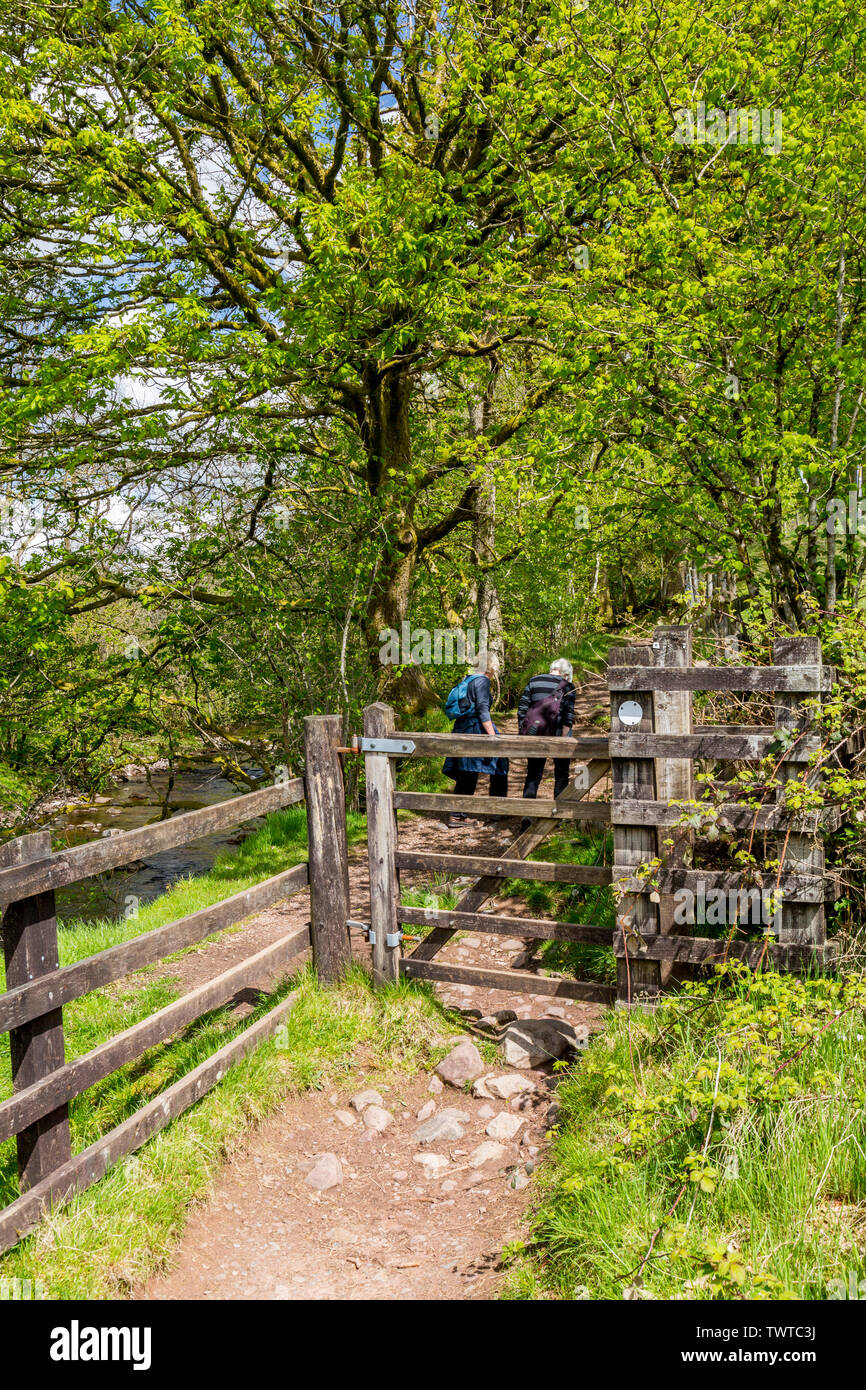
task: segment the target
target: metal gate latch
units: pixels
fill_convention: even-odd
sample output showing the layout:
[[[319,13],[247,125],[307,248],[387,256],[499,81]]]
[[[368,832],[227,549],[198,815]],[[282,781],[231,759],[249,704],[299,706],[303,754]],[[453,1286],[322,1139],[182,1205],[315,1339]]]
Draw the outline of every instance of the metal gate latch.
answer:
[[[415,743],[407,739],[369,738],[355,736],[353,746],[363,753],[382,753],[390,755],[408,755],[415,752]]]

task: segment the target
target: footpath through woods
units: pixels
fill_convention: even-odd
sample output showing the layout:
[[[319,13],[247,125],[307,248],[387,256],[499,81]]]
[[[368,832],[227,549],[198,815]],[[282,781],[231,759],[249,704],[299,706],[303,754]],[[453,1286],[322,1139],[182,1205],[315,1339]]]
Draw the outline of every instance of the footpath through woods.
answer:
[[[533,1195],[533,1172],[542,1158],[556,1079],[551,1067],[484,1066],[482,1083],[468,1093],[460,1082],[459,1060],[468,1049],[459,1047],[454,1086],[430,1071],[404,1075],[390,1071],[382,1083],[374,1056],[355,1056],[359,1080],[347,1091],[309,1092],[285,1101],[247,1140],[218,1174],[211,1196],[193,1209],[168,1274],[152,1279],[132,1296],[150,1299],[481,1299],[494,1297],[502,1278],[500,1258],[503,1247],[521,1234],[523,1214]],[[186,955],[171,967],[184,992],[309,919],[305,893],[253,918],[243,931]],[[470,1010],[487,1016],[507,1009],[518,1019],[562,1020],[578,1030],[599,1028],[602,1006],[541,995],[509,995],[472,986],[446,983],[435,988],[442,1002],[467,1012],[468,1031],[453,1036],[474,1043]],[[470,821],[457,832],[436,820],[400,817],[402,846],[453,852],[457,833],[462,851],[500,855],[515,837],[515,825]],[[439,954],[441,960],[505,970],[523,953],[523,940],[480,934],[450,941]],[[350,855],[352,917],[368,921],[369,891],[365,849]],[[607,689],[599,679],[581,689],[575,724],[585,724],[606,703]],[[489,901],[498,914],[521,916],[521,902],[504,898]],[[370,949],[359,935],[352,937],[356,959],[369,964]],[[235,1004],[239,1016],[251,1009],[255,993],[247,992]],[[552,796],[551,765],[538,795]],[[515,795],[523,764],[513,770]],[[421,877],[406,874],[407,885]]]

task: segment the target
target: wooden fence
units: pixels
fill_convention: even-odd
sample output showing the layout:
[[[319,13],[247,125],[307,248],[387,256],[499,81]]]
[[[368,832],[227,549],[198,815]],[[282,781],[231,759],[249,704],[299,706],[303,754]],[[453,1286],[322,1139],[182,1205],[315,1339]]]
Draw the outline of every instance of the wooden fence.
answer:
[[[283,971],[311,944],[317,972],[326,982],[337,978],[351,961],[345,808],[340,757],[340,718],[330,715],[305,720],[307,778],[284,781],[222,803],[52,854],[48,831],[27,835],[0,845],[0,901],[7,990],[0,995],[0,1032],[9,1032],[14,1095],[0,1104],[0,1142],[16,1135],[20,1196],[0,1212],[0,1252],[36,1225],[45,1209],[92,1185],[118,1159],[136,1149],[210,1090],[232,1065],[273,1034],[291,1011],[293,999],[288,997],[104,1137],[77,1154],[71,1152],[68,1106],[72,1099],[261,978]],[[72,964],[59,966],[55,890],[307,799],[308,861],[221,901]],[[63,1005],[225,929],[307,887],[311,889],[311,921],[68,1064],[64,1050]]]
[[[573,759],[576,776],[555,802],[396,791],[393,768],[395,758],[491,755],[489,736],[396,731],[392,709],[380,703],[367,708],[359,751],[365,754],[374,974],[381,981],[400,975],[622,1005],[651,1000],[669,980],[723,958],[793,970],[824,966],[832,956],[825,939],[823,850],[813,817],[791,818],[785,813],[783,784],[774,789],[772,802],[758,807],[735,801],[712,802],[723,826],[774,832],[784,869],[764,876],[685,867],[697,836],[681,825],[685,812],[670,802],[695,800],[695,763],[758,761],[790,731],[796,736],[780,758],[781,782],[799,775],[818,743],[808,732],[803,704],[832,687],[833,671],[822,666],[818,639],[798,637],[778,640],[772,667],[693,667],[690,627],[658,627],[651,643],[612,649],[608,675],[611,703],[610,737],[587,731],[570,738],[499,736],[495,754],[515,759],[543,756]],[[434,960],[441,948],[459,931],[610,945],[617,959],[617,985],[471,967]],[[479,910],[507,878],[613,887],[618,898],[615,928],[491,914]],[[521,816],[535,822],[499,857],[400,849],[395,811],[402,809],[437,817],[458,810],[479,817]],[[526,859],[562,821],[611,823],[614,859],[611,865],[586,866]],[[763,692],[774,696],[775,722],[771,727],[692,725],[694,691]],[[720,890],[737,896],[733,927],[725,941],[677,931],[681,902]],[[401,869],[472,876],[453,910],[401,905],[399,883]],[[753,892],[774,905],[773,940],[735,940],[739,903],[752,904]],[[434,927],[410,954],[403,955],[402,925]],[[610,800],[590,799],[588,793],[610,776]],[[656,860],[662,861],[653,874],[635,872]]]
[[[341,748],[338,715],[305,719],[306,777],[260,789],[230,801],[53,854],[47,831],[24,836],[0,846],[0,895],[7,989],[0,996],[0,1032],[9,1032],[14,1095],[0,1104],[0,1142],[17,1136],[20,1196],[0,1213],[0,1251],[34,1228],[45,1208],[83,1190],[206,1093],[233,1063],[275,1032],[293,1007],[291,996],[85,1151],[71,1154],[68,1102],[263,976],[285,969],[310,944],[320,979],[334,982],[351,963],[348,857],[342,755],[353,750],[365,757],[373,972],[379,983],[405,976],[612,1004],[651,1000],[672,979],[724,957],[796,971],[833,963],[825,937],[823,848],[812,819],[786,815],[784,780],[798,776],[817,745],[804,706],[833,685],[816,639],[799,637],[776,642],[773,667],[693,667],[690,628],[660,627],[650,644],[613,649],[608,669],[612,732],[583,731],[570,738],[502,736],[494,742],[497,756],[569,758],[575,767],[571,782],[555,802],[396,791],[394,769],[397,758],[491,755],[489,736],[397,731],[388,705],[370,705],[354,750]],[[303,800],[307,805],[308,861],[211,906],[72,964],[59,966],[55,890]],[[672,802],[695,800],[695,765],[753,761],[785,743],[779,756],[780,784],[760,808],[727,799],[716,809],[724,824],[774,835],[783,869],[756,882],[759,889],[782,895],[774,941],[732,939],[704,938],[678,931],[677,897],[714,889],[738,893],[756,886],[736,872],[688,867],[699,840]],[[309,883],[311,921],[83,1056],[65,1061],[63,1005],[206,938],[302,890]],[[617,960],[617,985],[436,961],[442,946],[463,930],[533,939],[609,945]],[[613,927],[506,916],[480,910],[507,878],[612,887],[618,897]],[[435,816],[459,810],[480,817],[522,816],[532,824],[495,856],[400,849],[397,816],[399,809]],[[692,698],[696,691],[764,692],[775,697],[773,726],[692,726]],[[528,859],[563,821],[612,826],[613,863],[590,866]],[[404,906],[400,900],[400,871],[423,870],[470,878],[453,909]],[[433,928],[409,954],[404,954],[403,925]],[[610,778],[609,800],[589,795]],[[638,867],[661,861],[648,878]]]

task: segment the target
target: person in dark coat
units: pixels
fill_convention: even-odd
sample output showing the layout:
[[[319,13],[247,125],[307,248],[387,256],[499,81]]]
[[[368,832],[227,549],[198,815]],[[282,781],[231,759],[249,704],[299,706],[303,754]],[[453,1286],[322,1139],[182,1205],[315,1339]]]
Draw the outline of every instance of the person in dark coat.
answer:
[[[489,796],[507,797],[508,791],[508,759],[493,755],[489,757],[478,756],[457,758],[448,756],[443,765],[443,773],[455,781],[455,795],[470,796],[475,793],[479,774],[486,774],[489,778]],[[496,673],[495,658],[491,655],[469,683],[466,693],[470,707],[454,721],[452,732],[471,734],[485,733],[494,738],[499,734],[492,720],[490,711],[491,697],[490,677]],[[463,824],[467,819],[467,814],[458,812],[449,816],[449,824]]]
[[[572,683],[573,667],[564,657],[551,662],[548,674],[543,674],[532,677],[523,690],[518,704],[518,726],[520,733],[524,731],[525,720],[530,708],[553,695],[564,685],[557,727],[552,736],[570,737],[573,725],[576,689]],[[535,798],[545,769],[546,758],[528,758],[526,776],[523,789],[523,798]],[[568,784],[570,775],[570,759],[557,757],[554,761],[554,796],[558,797]],[[523,828],[528,827],[529,821],[525,820]]]

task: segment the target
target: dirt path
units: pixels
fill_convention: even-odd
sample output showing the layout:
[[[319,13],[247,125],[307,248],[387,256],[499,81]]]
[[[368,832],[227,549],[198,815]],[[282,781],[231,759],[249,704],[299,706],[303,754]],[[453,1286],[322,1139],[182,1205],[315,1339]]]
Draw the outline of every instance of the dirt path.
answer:
[[[395,1078],[377,1089],[394,1120],[379,1134],[351,1107],[349,1094],[309,1094],[286,1101],[221,1171],[211,1197],[192,1212],[170,1274],[150,1281],[135,1297],[150,1299],[482,1299],[494,1297],[501,1281],[500,1252],[520,1232],[522,1215],[534,1192],[530,1173],[543,1154],[553,1076],[530,1071],[534,1090],[510,1100],[470,1096],[454,1088],[431,1094],[429,1075]],[[256,917],[243,931],[184,957],[170,969],[187,990],[310,918],[307,894],[301,894]],[[602,1014],[600,1006],[541,995],[519,995],[445,983],[436,990],[444,1003],[485,1013],[508,1008],[520,1018],[558,1017],[595,1031]],[[521,940],[479,934],[448,943],[437,959],[507,969],[522,949]],[[515,825],[470,821],[458,832],[461,852],[500,854],[515,837]],[[465,1118],[463,1138],[420,1147],[414,1134],[430,1102],[439,1114],[446,1106],[460,1110]],[[455,849],[455,831],[432,819],[401,820],[401,844],[442,852]],[[505,1111],[525,1122],[496,1157],[476,1168],[470,1165],[488,1126]],[[368,921],[369,897],[365,851],[356,849],[349,862],[352,917]],[[314,1192],[304,1179],[322,1153],[337,1156],[343,1180],[326,1191]],[[591,689],[582,691],[581,719],[587,723],[607,694]],[[513,899],[493,899],[490,904],[499,914],[521,916],[521,904]],[[352,937],[356,958],[368,963],[370,951],[361,935]],[[246,991],[235,1003],[239,1015],[250,1010],[254,994]],[[439,1155],[438,1173],[418,1158],[430,1153]],[[550,766],[539,795],[551,797]]]

